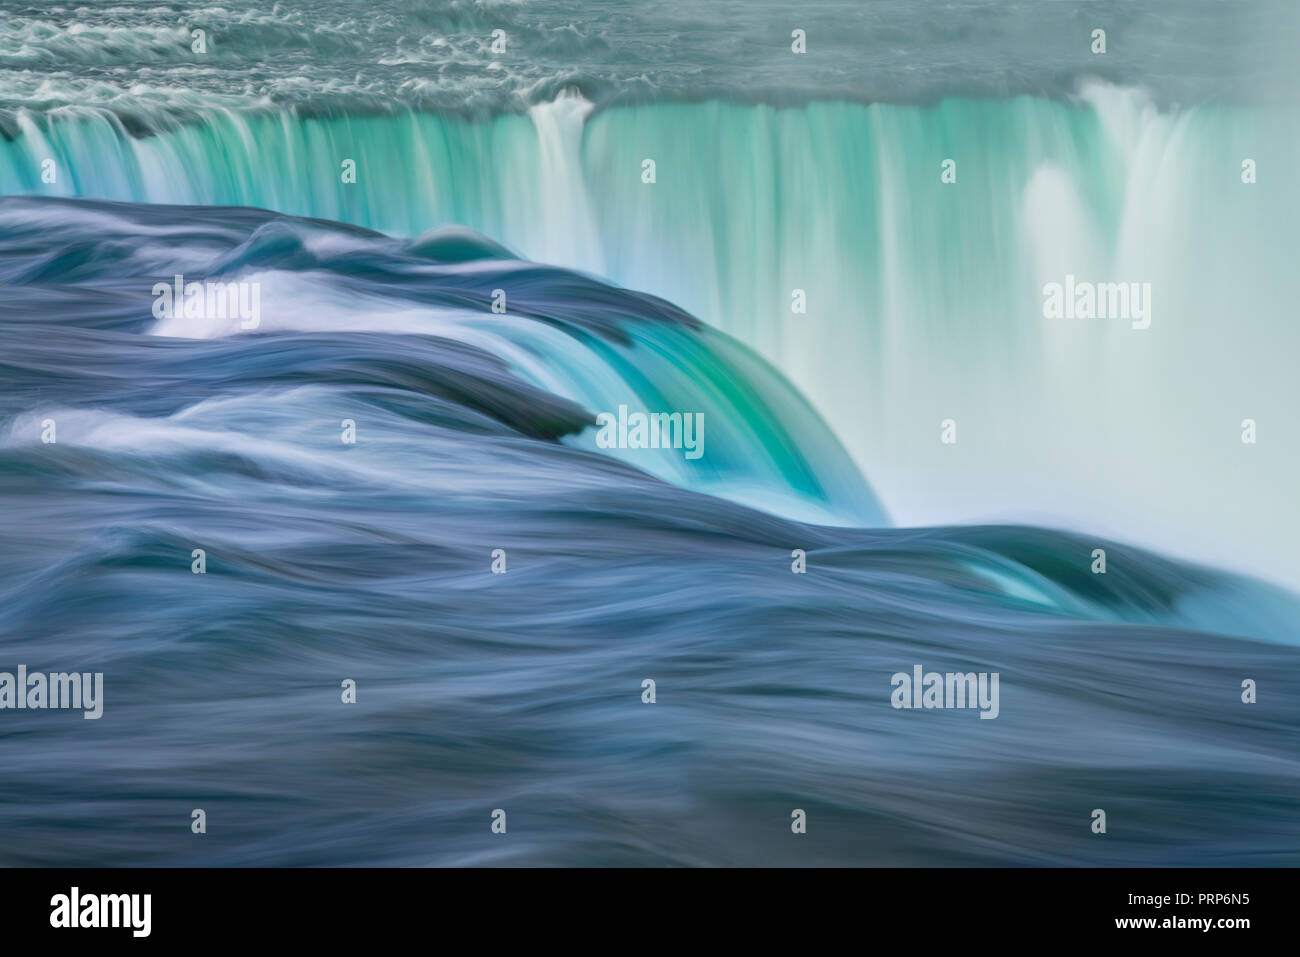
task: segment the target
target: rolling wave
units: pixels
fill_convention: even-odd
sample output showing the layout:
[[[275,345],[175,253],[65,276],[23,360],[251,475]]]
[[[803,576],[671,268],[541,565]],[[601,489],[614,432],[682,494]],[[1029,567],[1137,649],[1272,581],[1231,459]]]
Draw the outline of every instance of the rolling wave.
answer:
[[[1020,526],[895,528],[830,431],[777,373],[751,352],[663,300],[513,257],[501,245],[463,229],[398,239],[352,226],[255,210],[12,198],[0,201],[0,633],[7,656],[34,669],[104,672],[104,717],[7,712],[0,814],[3,864],[1296,864],[1300,683],[1293,598],[1260,583],[1093,536]],[[619,405],[704,412],[707,448],[697,463],[670,449],[602,449],[592,439],[597,411]],[[889,676],[914,667],[1001,674],[1000,714],[894,709]],[[252,330],[223,317],[156,315],[157,285],[184,278],[259,285],[260,321]],[[510,841],[488,830],[495,808],[508,811]],[[1090,833],[1092,809],[1107,809],[1109,833]],[[793,808],[808,812],[808,834],[790,834]],[[191,809],[207,811],[207,834],[190,833]],[[1242,680],[1258,681],[1258,704],[1241,703]],[[357,682],[356,704],[340,703],[343,680]],[[1107,574],[1092,573],[1094,549],[1107,550]],[[494,289],[507,291],[505,312],[490,310]],[[656,703],[642,703],[644,680],[656,681]],[[204,549],[205,574],[193,574],[194,549]]]

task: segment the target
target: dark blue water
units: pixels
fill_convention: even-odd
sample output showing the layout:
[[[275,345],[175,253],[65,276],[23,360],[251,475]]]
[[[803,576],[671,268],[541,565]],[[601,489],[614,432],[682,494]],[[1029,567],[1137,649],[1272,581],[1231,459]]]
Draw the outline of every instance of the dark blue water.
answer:
[[[0,669],[103,672],[104,716],[90,722],[74,711],[0,711],[0,864],[1297,864],[1300,679],[1294,599],[1259,583],[1098,538],[1031,527],[895,528],[830,434],[770,366],[665,302],[559,269],[518,262],[488,240],[457,230],[410,240],[253,211],[6,198],[0,209]],[[599,450],[594,416],[622,401],[705,414],[705,455],[693,464],[673,450]],[[152,285],[177,273],[261,284],[261,325],[154,317]],[[999,673],[999,715],[891,707],[891,674],[928,670]],[[492,290],[508,287],[511,308],[492,314]],[[1107,549],[1107,574],[1091,573],[1093,549]],[[807,812],[807,834],[790,832],[793,809]],[[1258,682],[1258,703],[1242,703],[1242,680]],[[193,809],[207,812],[207,834],[191,833]],[[491,833],[493,809],[507,811],[507,833]],[[206,550],[206,575],[191,573],[193,549]],[[1107,834],[1089,830],[1096,808],[1107,811]],[[807,573],[792,574],[793,550],[806,551]],[[356,443],[340,441],[342,420],[356,423]],[[356,703],[342,703],[343,680],[356,681]],[[505,574],[492,574],[493,550],[505,550]],[[642,703],[644,679],[656,681],[656,703]]]

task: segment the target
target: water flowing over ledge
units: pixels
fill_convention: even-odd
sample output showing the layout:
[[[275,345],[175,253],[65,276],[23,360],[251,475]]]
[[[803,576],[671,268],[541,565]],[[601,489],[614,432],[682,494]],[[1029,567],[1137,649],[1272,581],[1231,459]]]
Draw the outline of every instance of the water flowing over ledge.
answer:
[[[1021,97],[997,101],[950,100],[928,107],[817,102],[792,110],[720,102],[601,108],[570,93],[517,112],[478,120],[422,112],[312,116],[293,109],[256,113],[223,109],[151,136],[137,137],[109,113],[72,109],[20,116],[14,138],[0,144],[0,192],[91,196],[146,202],[258,206],[361,225],[408,238],[451,223],[473,228],[536,261],[577,268],[668,299],[756,351],[799,388],[872,482],[889,513],[905,524],[998,519],[1095,529],[1296,586],[1300,514],[1290,506],[1290,477],[1300,468],[1290,417],[1298,399],[1289,359],[1300,345],[1284,283],[1300,240],[1300,189],[1285,171],[1300,150],[1300,118],[1294,109],[1201,107],[1163,112],[1137,90],[1090,84],[1071,101]],[[1041,289],[1068,278],[1150,283],[1154,313],[1151,327],[1044,319]],[[1242,450],[1238,426],[1245,417],[1260,423],[1268,440]],[[961,423],[957,446],[939,444],[939,423],[950,417]],[[1244,157],[1261,171],[1255,184],[1240,181]],[[957,182],[941,183],[941,162],[956,162]],[[808,312],[792,314],[792,291],[804,291]],[[357,183],[342,182],[342,161],[356,162]],[[57,182],[40,180],[45,158],[57,165]],[[641,181],[646,158],[656,161],[656,183]]]
[[[875,497],[831,434],[786,382],[752,353],[667,303],[563,270],[515,260],[496,244],[463,230],[442,230],[406,242],[338,224],[294,220],[263,211],[12,199],[0,200],[0,282],[10,311],[37,322],[49,309],[97,328],[172,338],[229,341],[221,360],[186,378],[190,352],[142,350],[135,375],[140,391],[124,392],[108,404],[113,416],[160,410],[189,420],[191,407],[214,402],[224,415],[241,402],[276,404],[274,386],[293,394],[315,361],[328,362],[345,384],[357,376],[376,376],[375,389],[420,383],[431,401],[455,400],[509,429],[598,451],[598,414],[619,411],[698,417],[707,424],[707,448],[617,448],[607,451],[668,480],[801,517],[861,526],[887,522]],[[354,370],[310,349],[298,357],[266,337],[292,333],[363,337],[369,346]],[[256,293],[231,300],[181,305],[188,281],[227,283]],[[436,346],[437,369],[411,365],[408,349]],[[232,395],[247,362],[253,395]],[[152,432],[147,421],[119,430],[132,441]],[[107,345],[95,365],[132,359]],[[255,322],[235,312],[252,297],[258,306]],[[105,410],[103,397],[86,396],[94,418]],[[118,430],[82,422],[94,436]],[[29,385],[41,393],[40,362]],[[39,339],[22,349],[40,351],[50,344]],[[69,302],[68,283],[84,305]],[[180,434],[163,428],[163,443]],[[14,381],[14,399],[23,392],[23,382]]]

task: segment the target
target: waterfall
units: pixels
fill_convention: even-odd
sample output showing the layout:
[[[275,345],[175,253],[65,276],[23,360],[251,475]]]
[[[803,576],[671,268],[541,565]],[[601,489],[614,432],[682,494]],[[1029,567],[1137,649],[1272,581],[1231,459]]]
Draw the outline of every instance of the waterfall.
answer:
[[[904,105],[816,102],[788,108],[709,101],[616,106],[597,110],[573,93],[519,112],[476,119],[423,112],[301,114],[294,110],[209,110],[201,121],[158,121],[159,132],[140,137],[109,112],[69,107],[43,114],[20,113],[12,138],[0,144],[0,193],[101,197],[142,202],[250,206],[350,222],[407,237],[453,222],[485,233],[530,259],[578,268],[664,297],[749,345],[791,379],[833,429],[899,523],[1026,519],[1108,533],[1218,564],[1229,559],[1267,577],[1295,581],[1300,575],[1287,543],[1300,532],[1288,485],[1296,472],[1291,297],[1283,281],[1300,240],[1300,190],[1288,167],[1300,147],[1298,113],[1282,106],[1158,109],[1138,91],[1095,83],[1070,100],[1027,97]],[[1122,321],[1045,319],[1042,288],[1069,275],[1082,281],[1150,283],[1152,319],[1146,330]],[[957,443],[940,443],[940,422],[955,420]],[[1259,442],[1241,443],[1244,419],[1257,423]],[[342,182],[341,163],[356,161],[357,183]],[[1243,183],[1243,161],[1254,161],[1258,181]],[[955,162],[955,183],[941,181],[943,161]],[[645,159],[655,161],[655,183],[641,180]],[[54,160],[55,183],[41,181],[45,159]],[[792,311],[795,289],[804,291],[806,313]]]

